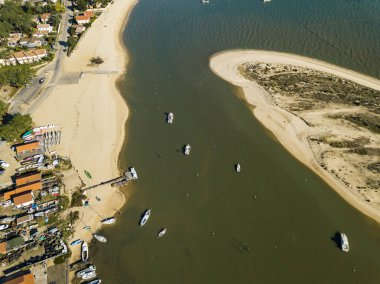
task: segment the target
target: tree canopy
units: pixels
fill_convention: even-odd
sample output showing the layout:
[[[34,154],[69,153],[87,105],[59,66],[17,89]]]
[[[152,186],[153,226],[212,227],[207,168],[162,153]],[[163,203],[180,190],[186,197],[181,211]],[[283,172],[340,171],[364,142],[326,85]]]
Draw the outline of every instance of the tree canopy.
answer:
[[[28,6],[24,10],[19,2],[11,1],[5,1],[4,5],[0,6],[0,37],[7,37],[9,33],[14,32],[18,32],[26,34],[31,34],[33,26],[32,15],[29,11],[31,11]]]
[[[0,137],[5,140],[9,142],[13,142],[19,140],[21,135],[32,128],[33,123],[32,119],[29,115],[25,115],[17,114],[11,118],[7,123],[0,126]]]

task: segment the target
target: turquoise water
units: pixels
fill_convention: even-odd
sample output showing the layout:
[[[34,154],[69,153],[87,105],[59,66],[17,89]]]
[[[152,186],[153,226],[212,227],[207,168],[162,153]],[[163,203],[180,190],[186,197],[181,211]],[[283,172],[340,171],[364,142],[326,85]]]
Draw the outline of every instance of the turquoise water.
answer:
[[[120,86],[132,112],[127,127],[127,141],[121,156],[121,167],[135,166],[141,178],[127,187],[131,197],[116,224],[102,232],[109,240],[106,244],[92,244],[91,249],[100,277],[107,283],[376,283],[380,282],[380,229],[378,225],[352,208],[316,176],[287,153],[255,119],[242,100],[238,90],[213,74],[208,66],[208,58],[215,53],[226,49],[249,48],[288,52],[316,58],[380,78],[380,1],[286,1],[274,0],[268,4],[253,0],[234,1],[214,0],[207,6],[197,1],[141,0],[134,10],[124,34],[124,38],[131,57],[127,76]],[[350,254],[341,252],[333,238],[340,230],[348,235],[351,247]],[[142,229],[137,223],[146,208],[152,208],[151,218]],[[186,158],[181,152],[183,144],[192,144],[192,154]],[[174,112],[174,125],[165,124],[165,112]],[[162,239],[155,239],[161,227],[167,227],[167,233]],[[233,169],[238,161],[243,167],[239,175]]]

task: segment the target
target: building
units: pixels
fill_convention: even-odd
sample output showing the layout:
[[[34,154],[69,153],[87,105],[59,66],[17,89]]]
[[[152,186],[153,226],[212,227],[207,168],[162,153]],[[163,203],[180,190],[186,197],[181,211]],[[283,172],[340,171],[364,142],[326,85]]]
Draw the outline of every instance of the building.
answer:
[[[44,13],[40,16],[40,20],[42,24],[43,23],[46,24],[50,18],[51,17],[51,13]]]
[[[27,215],[25,215],[16,219],[16,223],[17,225],[21,225],[25,223],[27,223],[33,220],[33,215],[31,214]]]
[[[41,172],[30,172],[23,174],[16,177],[15,182],[16,186],[20,186],[26,184],[41,180],[42,177]]]
[[[40,146],[38,141],[33,141],[35,142],[26,143],[18,145],[15,146],[15,150],[17,155],[19,155],[27,152],[34,151],[40,149]],[[45,51],[46,53],[46,50]]]
[[[89,17],[90,18],[94,17],[94,12],[91,10],[87,10],[82,14],[85,16]]]
[[[85,15],[78,15],[77,17],[76,15],[76,19],[75,17],[77,23],[80,24],[89,24],[90,22],[90,17]]]
[[[37,30],[40,31],[44,31],[50,33],[53,31],[53,27],[51,25],[47,24],[39,24],[41,25],[37,25]]]
[[[31,191],[26,191],[28,192],[25,192],[18,194],[12,196],[13,202],[16,208],[18,209],[30,206],[32,205],[34,201],[33,196]]]
[[[7,191],[3,193],[3,200],[5,201],[10,199],[13,198],[14,195],[16,195],[30,191],[34,191],[41,190],[42,188],[42,183],[41,181],[38,181],[31,183],[20,186],[13,190]]]
[[[7,253],[13,250],[15,250],[25,245],[25,241],[22,237],[18,236],[5,241],[0,243],[0,253],[3,254]]]
[[[25,274],[14,278],[7,281],[3,282],[3,284],[34,284],[34,278],[33,274],[29,272],[28,274]]]
[[[75,30],[75,34],[79,34],[83,33],[86,29],[84,26],[80,25],[78,25]]]
[[[34,50],[26,51],[22,51],[14,53],[13,56],[18,64],[28,64],[40,61],[43,58],[47,56],[47,51],[44,49],[32,49]],[[33,144],[34,143],[39,143],[37,142],[32,142],[33,143],[24,144],[20,145],[20,146]],[[30,146],[26,146],[24,147],[19,148],[21,149],[25,149],[32,147]],[[21,154],[18,151],[16,147],[16,150],[17,154]],[[38,148],[40,147],[36,148],[34,149],[40,149]],[[28,151],[32,151],[34,150],[30,150]],[[23,152],[27,151],[26,149],[25,151]]]

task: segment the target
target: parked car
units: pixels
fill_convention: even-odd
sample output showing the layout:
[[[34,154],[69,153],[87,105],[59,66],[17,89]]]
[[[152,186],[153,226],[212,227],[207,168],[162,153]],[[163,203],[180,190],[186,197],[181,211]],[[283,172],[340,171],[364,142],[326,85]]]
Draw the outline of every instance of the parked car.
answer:
[[[42,84],[45,80],[45,78],[43,76],[41,79],[40,77],[39,83]]]

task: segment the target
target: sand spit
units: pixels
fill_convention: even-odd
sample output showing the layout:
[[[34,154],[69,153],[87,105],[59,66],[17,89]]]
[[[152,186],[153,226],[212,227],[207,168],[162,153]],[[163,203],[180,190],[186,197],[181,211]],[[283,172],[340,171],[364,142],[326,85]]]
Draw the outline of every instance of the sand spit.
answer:
[[[264,88],[253,81],[245,79],[238,70],[239,66],[246,63],[263,63],[289,65],[314,70],[346,79],[376,90],[380,90],[380,80],[370,77],[314,59],[283,53],[254,50],[234,50],[215,54],[210,59],[210,66],[213,72],[225,80],[243,89],[244,95],[248,104],[255,107],[252,110],[257,119],[268,129],[273,133],[278,140],[290,153],[320,176],[340,195],[353,206],[376,221],[380,222],[380,196],[377,190],[370,192],[363,192],[358,184],[357,172],[350,172],[355,169],[351,167],[350,162],[341,157],[339,152],[330,151],[325,151],[323,143],[314,143],[310,138],[323,137],[327,134],[338,135],[346,139],[355,139],[364,135],[370,141],[371,147],[380,148],[380,135],[355,126],[349,123],[344,123],[340,120],[329,119],[331,113],[335,114],[346,111],[351,111],[353,107],[348,110],[340,109],[338,105],[331,105],[319,112],[292,113],[282,108],[283,103],[275,102],[271,96]],[[332,169],[343,169],[346,167],[350,173],[344,179]],[[292,98],[286,98],[286,103],[291,102]]]
[[[118,78],[126,72],[128,57],[122,42],[121,35],[129,14],[137,1],[133,0],[115,0],[98,18],[80,41],[71,56],[63,59],[63,73],[59,82],[50,95],[31,116],[38,125],[43,125],[52,123],[62,126],[62,145],[56,150],[60,154],[69,156],[78,175],[69,174],[65,181],[67,191],[72,191],[75,186],[80,186],[82,181],[87,187],[110,179],[119,176],[118,157],[125,138],[125,124],[128,117],[128,107],[118,91],[116,85]],[[91,233],[96,231],[100,226],[100,220],[113,215],[124,205],[126,198],[119,190],[107,185],[88,192],[90,206],[73,209],[80,212],[80,221],[76,224],[75,233],[72,239],[82,239],[88,241],[92,238]],[[98,66],[89,65],[90,58],[98,56],[104,59],[104,63]],[[73,254],[72,259],[77,259],[79,252],[79,246],[73,248]],[[85,176],[84,169],[92,174],[92,180]],[[91,226],[91,231],[83,230],[84,226]],[[97,196],[101,201],[95,200]]]

